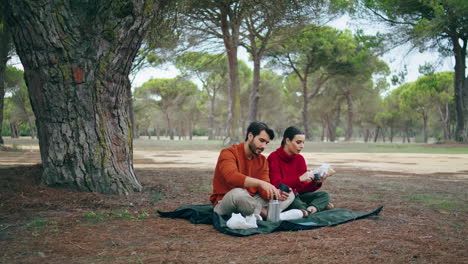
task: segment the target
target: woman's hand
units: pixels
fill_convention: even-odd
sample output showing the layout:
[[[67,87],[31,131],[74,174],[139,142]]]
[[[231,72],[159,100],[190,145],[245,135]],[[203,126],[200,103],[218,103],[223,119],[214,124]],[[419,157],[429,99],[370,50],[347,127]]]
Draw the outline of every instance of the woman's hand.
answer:
[[[320,176],[319,180],[315,180],[316,183],[322,183],[326,180],[329,175],[329,174],[325,172]]]
[[[287,199],[289,197],[290,193],[286,192],[285,192],[281,190],[279,190],[280,192],[280,197],[279,195],[278,200],[283,201]],[[292,191],[291,187],[290,189],[290,192]]]
[[[313,175],[309,172],[308,171],[306,172],[301,176],[299,178],[300,181],[303,182],[309,182],[313,180]]]

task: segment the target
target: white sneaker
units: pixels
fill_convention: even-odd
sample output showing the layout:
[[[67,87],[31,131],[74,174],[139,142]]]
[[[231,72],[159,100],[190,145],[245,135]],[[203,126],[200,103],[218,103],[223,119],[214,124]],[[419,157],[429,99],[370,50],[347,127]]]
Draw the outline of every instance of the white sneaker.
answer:
[[[301,210],[297,209],[293,209],[280,213],[280,220],[292,220],[299,219],[303,217],[303,213]]]

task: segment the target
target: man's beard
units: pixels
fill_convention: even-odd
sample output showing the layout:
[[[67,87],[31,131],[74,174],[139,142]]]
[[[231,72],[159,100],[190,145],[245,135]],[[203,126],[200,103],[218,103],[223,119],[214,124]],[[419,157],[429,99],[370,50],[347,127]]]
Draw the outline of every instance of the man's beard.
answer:
[[[254,143],[252,142],[250,143],[249,144],[249,148],[254,155],[259,155],[263,150],[262,148],[258,148],[260,151],[261,149],[260,153],[257,153],[257,149]]]

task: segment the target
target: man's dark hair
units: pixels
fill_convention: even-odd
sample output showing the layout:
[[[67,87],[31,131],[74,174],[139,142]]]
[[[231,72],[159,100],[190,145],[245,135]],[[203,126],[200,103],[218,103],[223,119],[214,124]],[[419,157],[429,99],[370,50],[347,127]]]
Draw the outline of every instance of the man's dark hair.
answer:
[[[284,131],[283,138],[281,144],[283,147],[285,144],[286,137],[287,138],[291,140],[293,140],[294,137],[299,134],[300,135],[304,135],[305,133],[301,130],[298,128],[294,126],[290,126]]]
[[[275,135],[273,130],[269,128],[267,124],[262,122],[255,122],[257,121],[253,122],[248,126],[245,141],[249,140],[248,139],[248,134],[252,132],[253,138],[261,133],[261,131],[265,131],[269,136],[271,141],[272,140],[273,140]]]

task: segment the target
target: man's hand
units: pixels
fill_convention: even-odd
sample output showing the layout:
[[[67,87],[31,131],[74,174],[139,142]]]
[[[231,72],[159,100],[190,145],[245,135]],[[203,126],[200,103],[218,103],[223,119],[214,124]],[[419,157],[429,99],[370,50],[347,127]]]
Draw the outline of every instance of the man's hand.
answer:
[[[272,199],[274,194],[277,198],[277,199],[281,196],[279,190],[273,185],[268,182],[251,177],[247,176],[244,183],[244,187],[255,187],[262,188],[267,194],[268,199]]]
[[[279,199],[282,197],[281,193],[282,192],[273,185],[267,182],[263,181],[261,181],[261,183],[260,188],[261,188],[267,192],[268,199],[272,199],[274,195],[277,199]],[[286,197],[287,199],[287,196]]]

